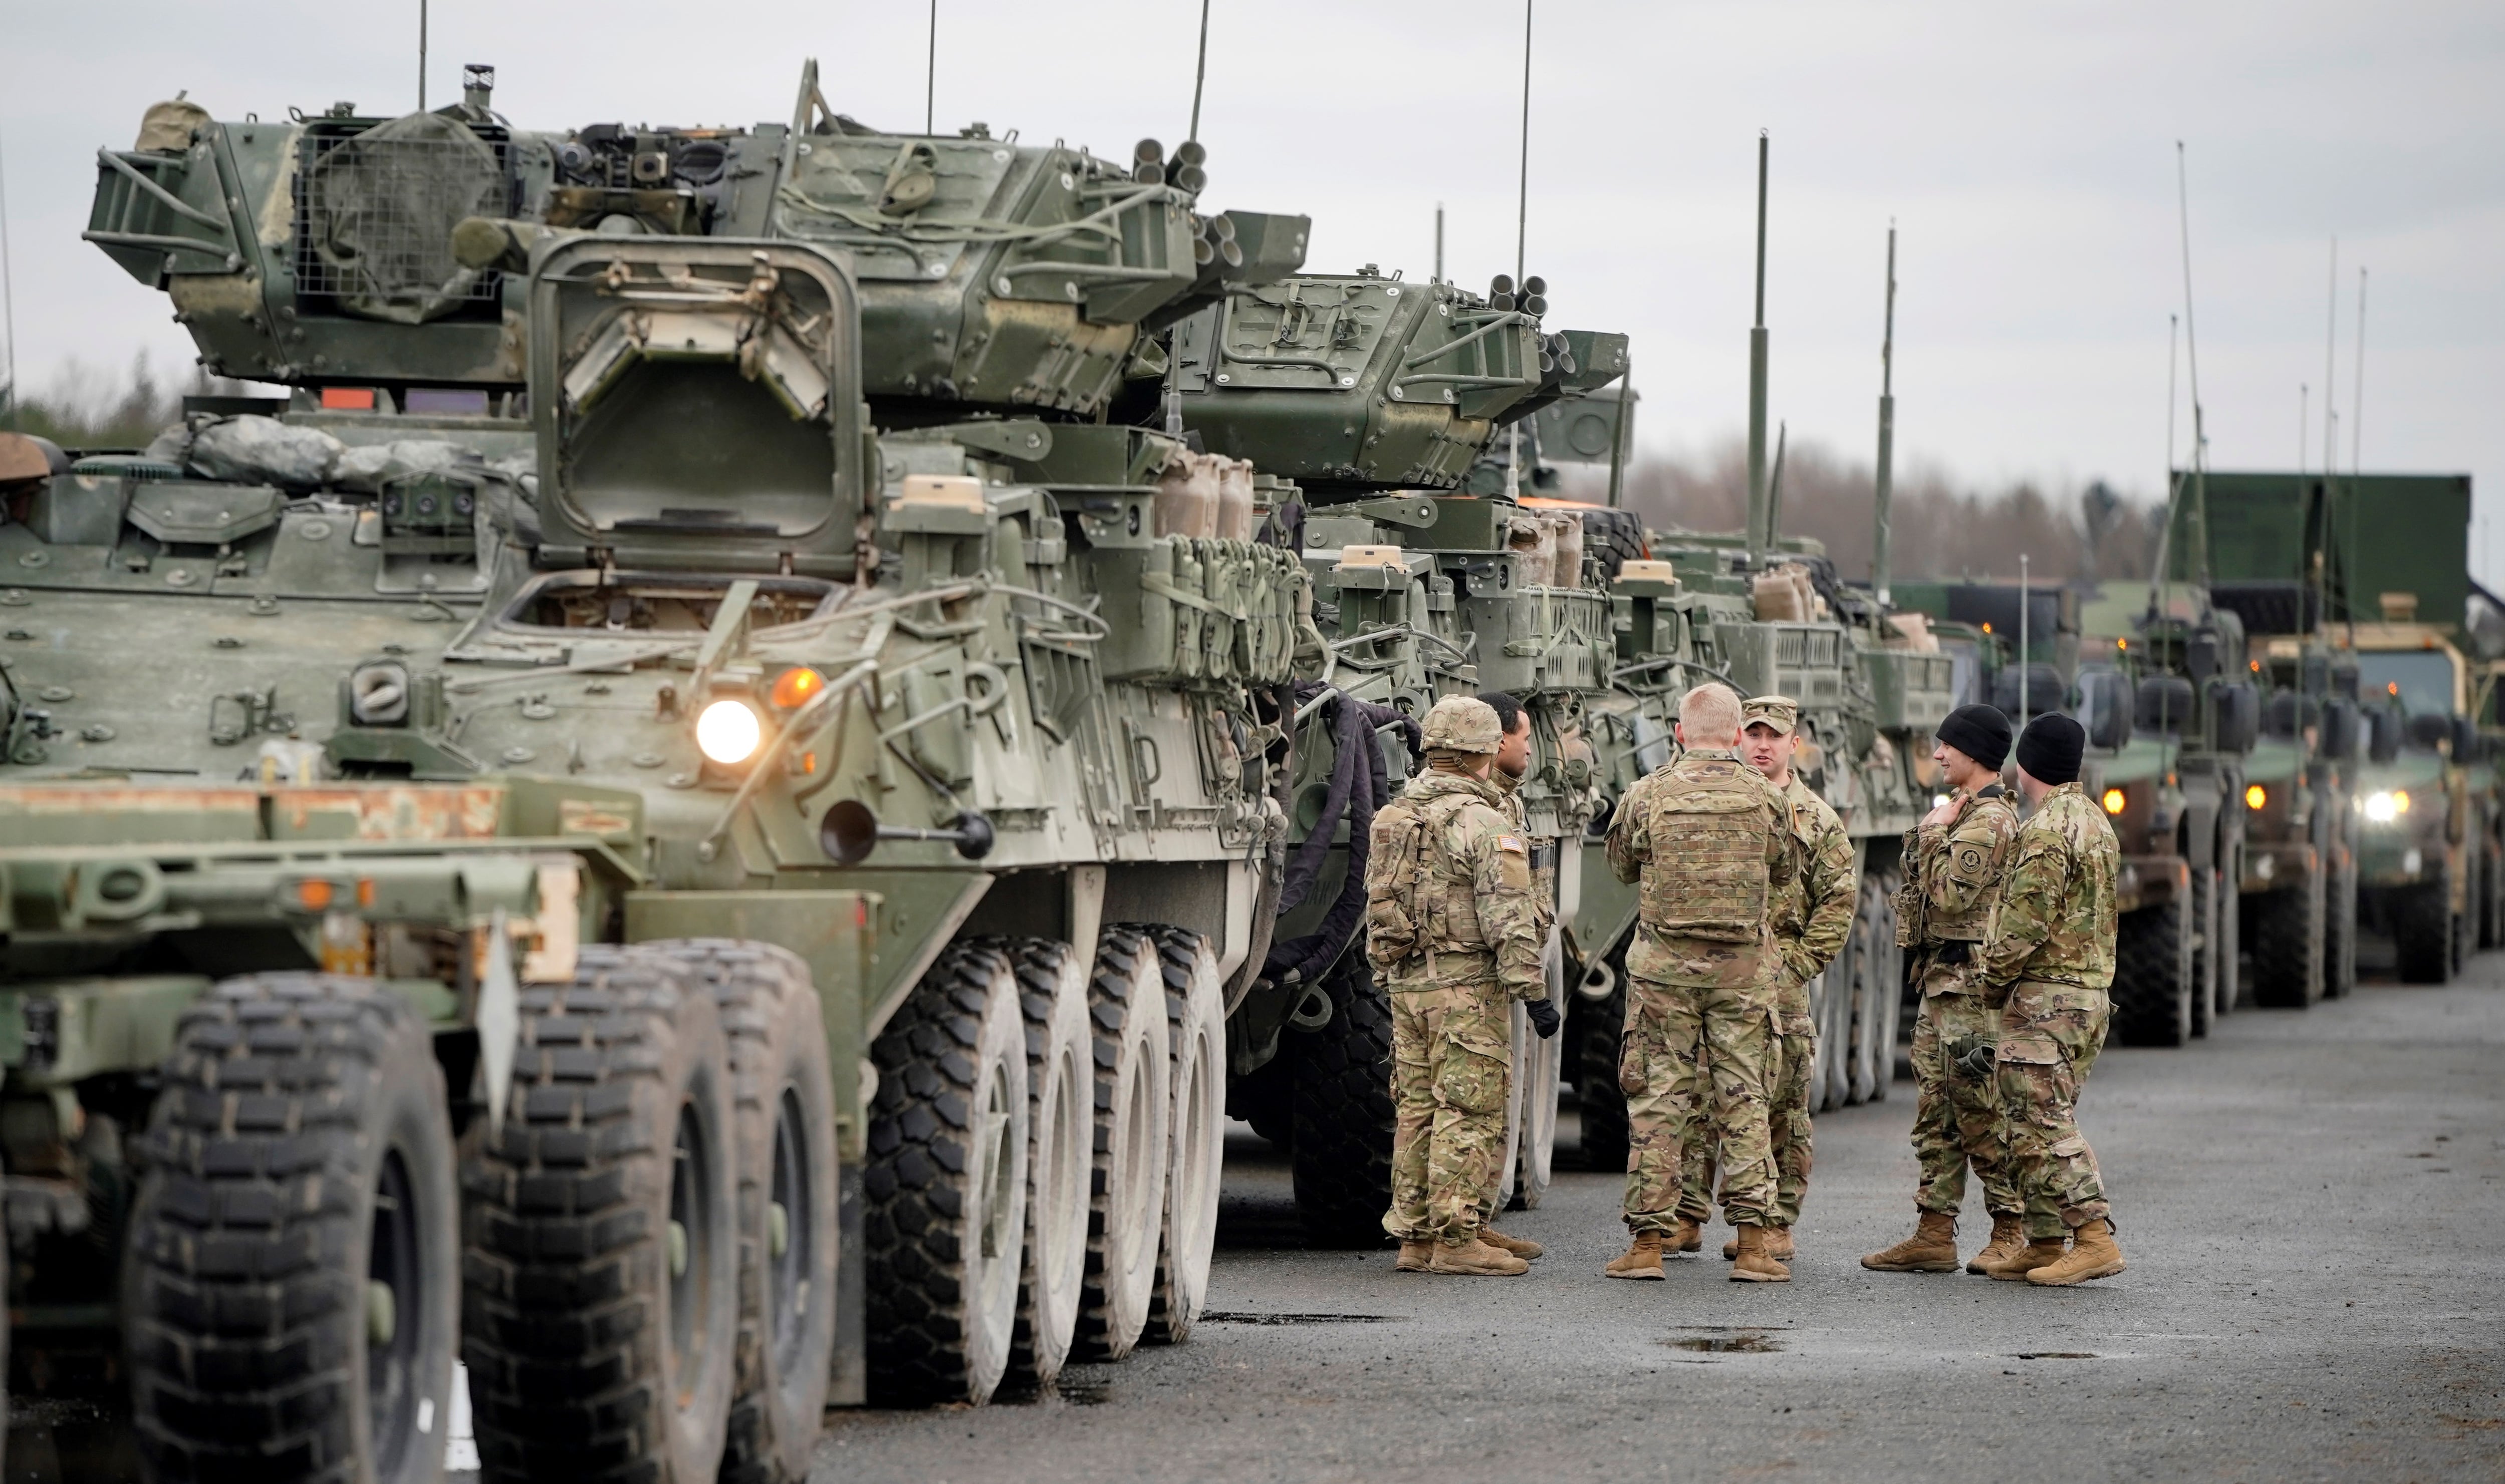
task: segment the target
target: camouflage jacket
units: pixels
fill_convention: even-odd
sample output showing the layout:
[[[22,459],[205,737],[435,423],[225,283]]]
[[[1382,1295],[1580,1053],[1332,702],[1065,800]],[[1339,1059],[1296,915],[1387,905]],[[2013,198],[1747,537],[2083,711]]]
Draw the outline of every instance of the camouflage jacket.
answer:
[[[2118,846],[2104,812],[2074,781],[2054,787],[2018,832],[1990,939],[1982,951],[1983,979],[1996,990],[2021,980],[2107,991],[2115,974]]]
[[[1959,812],[1950,824],[1919,824],[1905,834],[1903,857],[1909,869],[1897,903],[1901,947],[1927,948],[1950,942],[1982,943],[1989,935],[1993,914],[2000,899],[2018,821],[2014,803],[1996,782],[1977,792],[1958,794]]]
[[[1772,924],[1793,987],[1803,987],[1836,957],[1850,935],[1855,913],[1858,884],[1853,846],[1835,811],[1794,775],[1783,789],[1789,811],[1789,836],[1795,860],[1793,880],[1776,893]],[[1805,987],[1801,1009],[1806,1014]]]
[[[1639,884],[1639,926],[1627,959],[1629,976],[1668,984],[1742,983],[1765,974],[1773,913],[1799,871],[1791,845],[1790,807],[1783,794],[1731,750],[1698,748],[1647,776],[1626,793],[1611,827],[1605,852],[1619,880]]]
[[[1514,998],[1541,998],[1547,993],[1541,960],[1546,933],[1531,873],[1528,838],[1516,827],[1495,784],[1459,774],[1429,771],[1411,779],[1397,798],[1374,816],[1366,877],[1369,961],[1393,989],[1497,982]]]
[[[1556,869],[1557,842],[1532,835],[1529,829],[1527,811],[1521,799],[1521,780],[1506,774],[1500,769],[1492,770],[1490,780],[1501,797],[1501,804],[1515,831],[1531,843],[1535,898],[1540,915],[1542,942],[1555,921],[1557,907]]]

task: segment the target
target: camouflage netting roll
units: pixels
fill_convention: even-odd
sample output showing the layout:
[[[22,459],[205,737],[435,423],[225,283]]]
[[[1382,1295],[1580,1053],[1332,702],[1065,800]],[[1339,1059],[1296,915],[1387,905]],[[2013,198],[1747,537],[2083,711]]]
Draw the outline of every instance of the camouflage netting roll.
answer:
[[[452,228],[465,218],[503,216],[508,206],[505,170],[494,149],[456,119],[423,112],[393,120],[334,147],[309,167],[304,195],[313,250],[333,293],[349,312],[379,320],[411,325],[441,317],[474,294],[480,273],[458,263],[451,249]]]

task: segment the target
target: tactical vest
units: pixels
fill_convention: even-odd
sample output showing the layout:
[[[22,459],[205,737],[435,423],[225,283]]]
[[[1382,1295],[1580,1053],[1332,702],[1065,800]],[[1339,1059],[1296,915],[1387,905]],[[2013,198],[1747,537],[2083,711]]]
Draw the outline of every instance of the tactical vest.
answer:
[[[1975,901],[1961,912],[1947,912],[1930,899],[1923,885],[1948,872],[1954,850],[1984,847],[1958,843],[1953,829],[1923,850],[1918,876],[1907,883],[1923,897],[1919,907],[1919,942],[1937,943],[1958,942],[1979,944],[1986,941],[2001,894],[1997,880],[2005,864],[2011,837],[2005,836],[1989,848],[1986,870],[1994,880],[1994,886],[1977,894]],[[2007,798],[2003,795],[1986,799],[1978,798],[1959,817],[1960,825],[1987,809],[2011,810]]]
[[[1366,921],[1369,959],[1382,969],[1426,951],[1484,950],[1487,947],[1476,914],[1474,878],[1448,856],[1442,842],[1454,816],[1478,799],[1458,791],[1418,804],[1397,798],[1376,815],[1368,870]]]
[[[1766,928],[1770,881],[1767,860],[1770,829],[1789,829],[1789,817],[1774,818],[1761,782],[1741,764],[1707,763],[1705,776],[1673,774],[1650,801],[1650,857],[1641,871],[1641,915],[1655,931],[1721,942],[1758,943]]]

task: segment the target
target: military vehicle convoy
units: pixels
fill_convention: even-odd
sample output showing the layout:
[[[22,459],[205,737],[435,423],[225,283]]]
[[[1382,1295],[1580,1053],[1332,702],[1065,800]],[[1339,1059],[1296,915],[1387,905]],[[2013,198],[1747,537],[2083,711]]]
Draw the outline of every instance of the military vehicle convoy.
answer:
[[[67,455],[7,490],[0,946],[6,1141],[22,1345],[128,1367],[140,1449],[158,1470],[425,1477],[440,1463],[457,1334],[489,1474],[797,1477],[825,1402],[963,1400],[1190,1330],[1206,1284],[1227,1089],[1285,1062],[1302,1202],[1319,1236],[1380,1218],[1386,1018],[1350,943],[1365,819],[1409,764],[1398,735],[1442,689],[1507,686],[1533,706],[1541,755],[1523,796],[1536,833],[1575,841],[1603,804],[1587,700],[1606,692],[1623,644],[1575,519],[1456,489],[1503,427],[1623,372],[1623,337],[1543,331],[1537,281],[1477,293],[1384,274],[1302,275],[1303,219],[1197,209],[1206,155],[1144,142],[1127,162],[1005,137],[882,135],[829,110],[810,67],[788,125],[525,132],[493,112],[487,68],[441,112],[220,122],[182,100],[151,109],[134,150],[103,152],[88,238],[172,302],[216,372],[294,387],[283,405],[204,405],[145,453]],[[1557,1059],[1524,1035],[1521,1195],[1544,1185]],[[1575,921],[1575,850],[1542,862]]]

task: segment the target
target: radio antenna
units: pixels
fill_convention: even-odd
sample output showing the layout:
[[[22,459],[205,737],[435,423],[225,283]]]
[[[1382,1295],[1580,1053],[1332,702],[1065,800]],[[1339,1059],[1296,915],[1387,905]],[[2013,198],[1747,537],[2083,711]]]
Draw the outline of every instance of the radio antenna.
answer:
[[[429,0],[419,0],[420,21],[418,47],[417,110],[422,113],[426,107],[426,75],[427,67]]]
[[[1892,458],[1894,401],[1892,394],[1892,329],[1895,295],[1896,226],[1892,219],[1888,227],[1882,356],[1883,381],[1879,404],[1878,445],[1874,486],[1875,524],[1872,570],[1874,597],[1882,609],[1889,605],[1891,595],[1890,554],[1891,536]]]
[[[4,335],[7,363],[7,380],[0,388],[5,388],[8,426],[14,431],[19,428],[19,404],[21,397],[18,363],[15,357],[14,303],[5,177],[5,141],[0,141],[0,335]]]
[[[1515,293],[1525,299],[1529,297],[1526,275],[1527,234],[1528,144],[1530,132],[1534,0],[1525,0],[1525,29],[1517,205],[1517,259],[1514,279]],[[1522,476],[1521,422],[1517,419],[1509,430],[1507,481],[1510,498],[1520,499]]]
[[[2206,450],[2205,410],[2198,385],[2197,344],[2188,221],[2188,177],[2183,141],[2178,140],[2178,212],[2184,281],[2184,331],[2187,368],[2194,419],[2194,444],[2192,469],[2193,504],[2198,507],[2197,525],[2193,528],[2194,571],[2201,586],[2203,610],[2207,608],[2210,576],[2205,500],[2205,456]]]
[[[1199,41],[1196,62],[1194,94],[1187,139],[1196,141],[1198,137],[1206,72],[1207,46],[1209,33],[1210,0],[1202,0]]]
[[[937,0],[931,0],[929,15],[926,85],[926,136],[935,133],[935,36]]]

